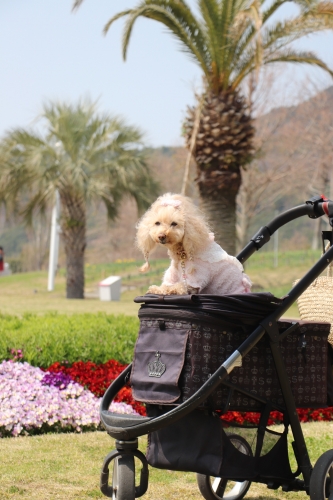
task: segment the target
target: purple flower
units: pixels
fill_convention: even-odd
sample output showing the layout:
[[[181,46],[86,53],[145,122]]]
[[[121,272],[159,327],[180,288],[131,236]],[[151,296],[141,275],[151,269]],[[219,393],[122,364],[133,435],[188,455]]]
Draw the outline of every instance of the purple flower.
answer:
[[[57,387],[61,390],[65,389],[72,382],[73,382],[72,378],[68,375],[61,372],[55,373],[46,372],[46,373],[41,381],[42,384],[45,385]]]

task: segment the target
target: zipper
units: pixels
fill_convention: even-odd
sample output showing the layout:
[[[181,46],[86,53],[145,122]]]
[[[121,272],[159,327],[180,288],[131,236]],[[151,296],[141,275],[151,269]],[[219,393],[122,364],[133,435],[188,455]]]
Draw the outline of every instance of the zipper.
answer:
[[[239,326],[225,321],[222,322],[220,318],[216,318],[209,314],[196,310],[195,312],[189,309],[182,307],[178,312],[174,305],[168,310],[165,306],[161,309],[157,308],[152,308],[151,305],[147,306],[142,305],[139,310],[138,315],[139,319],[148,318],[154,318],[164,320],[173,320],[177,321],[181,320],[190,321],[196,323],[208,323],[213,324],[222,328],[234,328],[239,329]]]

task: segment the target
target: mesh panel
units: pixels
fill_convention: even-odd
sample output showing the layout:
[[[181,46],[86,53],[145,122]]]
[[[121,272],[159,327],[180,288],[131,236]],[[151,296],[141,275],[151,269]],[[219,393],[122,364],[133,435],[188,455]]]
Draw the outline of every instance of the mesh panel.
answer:
[[[250,446],[252,451],[253,455],[255,455],[257,443],[258,433],[258,427],[246,427],[232,426],[228,426],[227,430],[227,434],[236,434],[240,436],[245,439]],[[283,433],[274,432],[267,428],[266,427],[265,431],[262,448],[259,456],[263,456],[270,452],[282,435]]]

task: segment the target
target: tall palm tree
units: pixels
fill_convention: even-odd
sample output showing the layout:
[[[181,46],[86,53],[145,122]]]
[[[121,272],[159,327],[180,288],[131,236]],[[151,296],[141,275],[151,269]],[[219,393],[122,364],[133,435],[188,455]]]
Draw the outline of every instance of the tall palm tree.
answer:
[[[17,129],[9,132],[0,145],[0,165],[5,174],[7,195],[23,203],[22,212],[27,222],[31,221],[36,211],[43,212],[47,206],[54,203],[56,190],[59,194],[61,207],[60,225],[66,255],[67,281],[67,298],[84,298],[84,253],[86,245],[86,230],[87,212],[91,203],[102,201],[106,207],[108,219],[114,220],[117,216],[121,199],[127,195],[133,198],[140,211],[148,206],[157,192],[157,184],[152,178],[146,164],[144,151],[142,147],[142,133],[135,127],[126,125],[120,118],[97,114],[96,105],[90,102],[80,102],[76,105],[52,102],[44,105],[42,117],[46,126],[46,135],[29,130]]]
[[[286,20],[278,21],[273,16],[289,0],[197,0],[197,16],[185,0],[143,0],[134,8],[125,10],[112,17],[103,29],[106,34],[115,20],[126,17],[123,35],[123,56],[125,60],[134,24],[140,16],[160,22],[176,37],[185,53],[200,66],[204,74],[205,88],[199,99],[200,105],[199,126],[195,127],[196,109],[190,109],[185,125],[187,147],[193,146],[193,135],[195,140],[193,151],[197,166],[197,179],[202,205],[209,217],[220,243],[230,253],[235,254],[235,211],[236,197],[241,181],[241,169],[252,159],[254,129],[251,113],[242,94],[242,83],[251,74],[258,75],[263,65],[275,62],[289,62],[315,65],[332,74],[328,66],[313,53],[295,49],[290,44],[303,36],[333,27],[333,2],[314,0],[292,0],[299,8],[299,14]],[[84,0],[75,0],[73,9],[77,8]],[[199,133],[193,134],[193,128],[197,128]]]

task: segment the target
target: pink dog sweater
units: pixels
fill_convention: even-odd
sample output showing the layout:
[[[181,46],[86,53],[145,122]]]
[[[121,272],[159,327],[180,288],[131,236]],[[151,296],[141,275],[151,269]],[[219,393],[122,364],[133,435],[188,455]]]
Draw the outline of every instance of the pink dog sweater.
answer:
[[[234,257],[226,253],[213,239],[213,235],[210,235],[210,241],[207,247],[201,253],[197,255],[191,260],[185,260],[185,271],[187,284],[192,287],[200,289],[198,293],[205,294],[215,294],[219,295],[245,293],[250,292],[252,284],[249,277],[244,272],[242,264]],[[182,281],[182,271],[180,262],[175,262],[172,258],[170,267],[166,271],[164,275],[162,284],[171,285]]]

